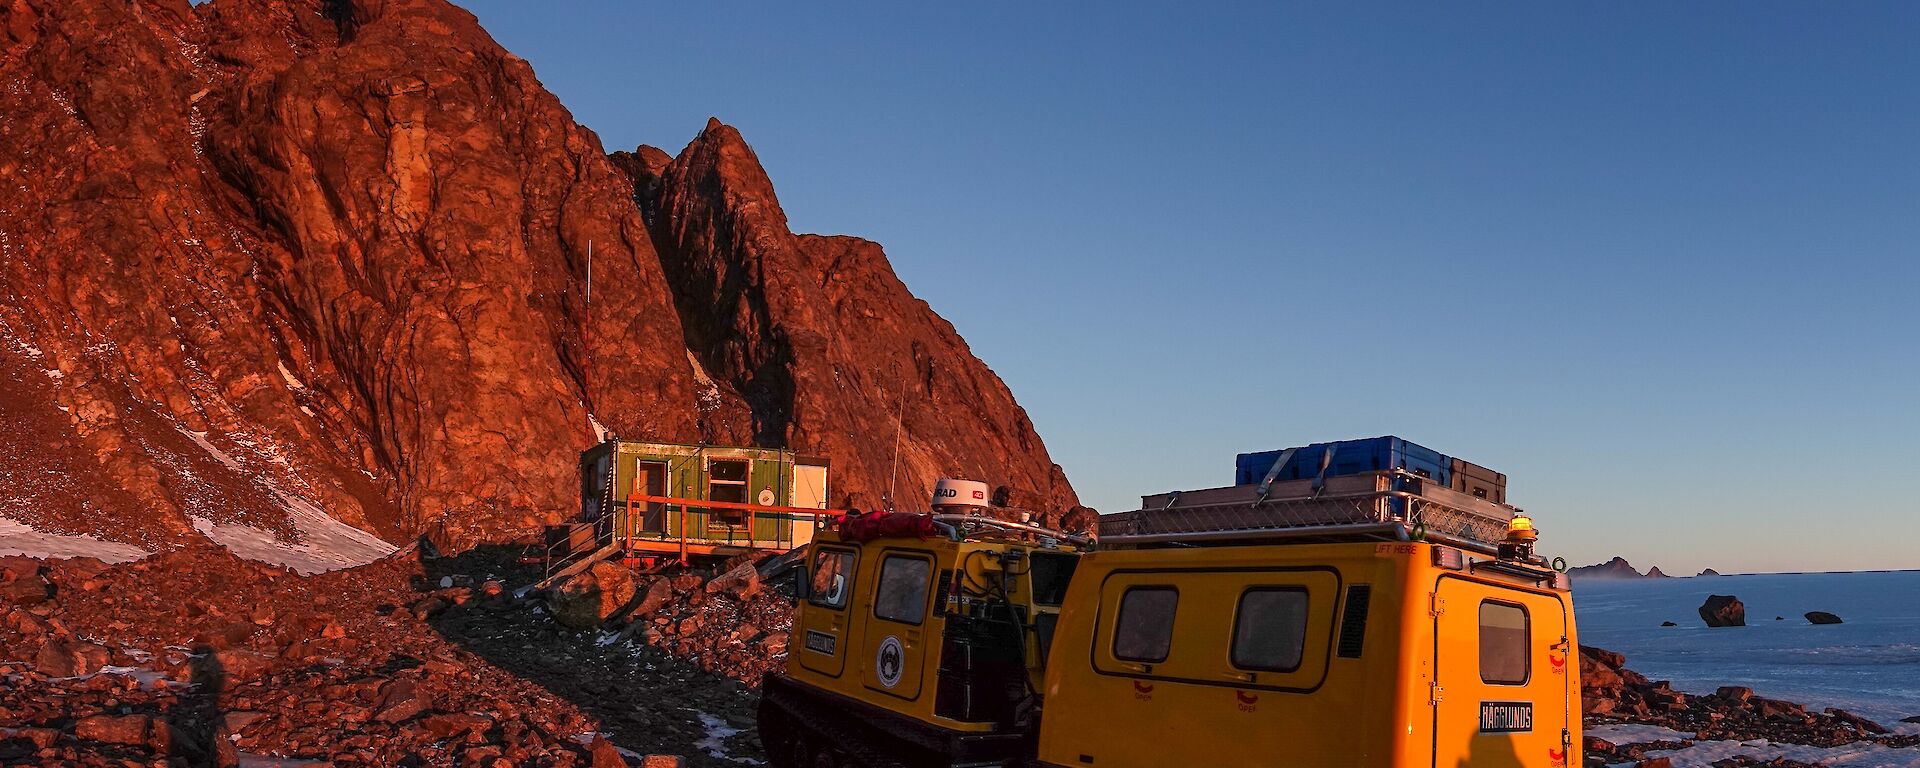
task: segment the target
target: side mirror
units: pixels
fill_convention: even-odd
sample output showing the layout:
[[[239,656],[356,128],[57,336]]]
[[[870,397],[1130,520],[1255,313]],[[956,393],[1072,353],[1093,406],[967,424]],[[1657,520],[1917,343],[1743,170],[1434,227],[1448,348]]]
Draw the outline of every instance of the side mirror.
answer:
[[[811,585],[807,570],[802,567],[794,567],[790,572],[793,583],[793,593],[797,602],[811,599]]]

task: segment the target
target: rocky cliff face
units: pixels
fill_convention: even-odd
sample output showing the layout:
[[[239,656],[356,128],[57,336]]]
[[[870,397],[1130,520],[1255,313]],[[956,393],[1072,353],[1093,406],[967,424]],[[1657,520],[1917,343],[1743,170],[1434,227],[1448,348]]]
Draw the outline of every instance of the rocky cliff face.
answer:
[[[589,416],[623,437],[785,445],[831,457],[837,491],[875,498],[886,491],[895,422],[903,413],[899,496],[913,503],[940,473],[1011,485],[1066,507],[1075,497],[1009,392],[945,323],[896,279],[877,245],[853,238],[792,235],[765,174],[736,131],[713,123],[676,159],[652,149],[610,158],[518,59],[497,46],[467,13],[439,0],[175,0],[0,0],[0,417],[0,515],[45,530],[96,535],[153,549],[237,524],[298,542],[323,515],[396,539],[433,527],[464,543],[524,533],[574,507],[576,453],[598,439]],[[584,292],[590,242],[594,279],[591,313]]]

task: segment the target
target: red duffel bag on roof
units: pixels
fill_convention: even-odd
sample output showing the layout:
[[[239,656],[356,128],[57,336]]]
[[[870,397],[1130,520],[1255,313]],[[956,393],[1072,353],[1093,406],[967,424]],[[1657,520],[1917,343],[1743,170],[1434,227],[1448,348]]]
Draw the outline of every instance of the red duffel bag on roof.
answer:
[[[906,513],[870,513],[856,516],[850,515],[843,518],[840,527],[843,537],[854,541],[863,542],[886,537],[926,539],[937,534],[931,515]]]

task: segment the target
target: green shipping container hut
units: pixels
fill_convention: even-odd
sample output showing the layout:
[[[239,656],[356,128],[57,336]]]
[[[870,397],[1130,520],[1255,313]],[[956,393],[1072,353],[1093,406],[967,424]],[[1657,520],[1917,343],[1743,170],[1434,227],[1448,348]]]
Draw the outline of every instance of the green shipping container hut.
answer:
[[[729,555],[750,550],[785,551],[810,542],[818,520],[813,516],[783,511],[762,512],[700,505],[704,501],[771,507],[827,508],[828,462],[823,458],[805,456],[783,449],[643,442],[619,440],[605,442],[582,453],[580,464],[582,495],[581,521],[595,523],[632,551],[679,552],[684,543],[687,553]],[[646,501],[640,497],[671,498],[685,502]]]

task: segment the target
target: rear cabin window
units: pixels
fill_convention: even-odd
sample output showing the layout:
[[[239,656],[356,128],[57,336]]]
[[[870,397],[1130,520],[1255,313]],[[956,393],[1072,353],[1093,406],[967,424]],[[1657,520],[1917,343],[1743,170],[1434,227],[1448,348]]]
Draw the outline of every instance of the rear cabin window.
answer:
[[[847,603],[853,575],[854,556],[852,552],[823,549],[816,554],[812,575],[809,601],[814,605],[836,609],[843,608]]]
[[[708,465],[708,492],[707,499],[711,501],[744,504],[748,501],[747,484],[749,468],[749,461],[715,460]],[[746,523],[746,512],[736,509],[715,508],[711,510],[709,520],[711,525],[741,526]]]
[[[910,624],[918,624],[925,618],[927,593],[931,570],[931,563],[923,558],[897,555],[883,559],[874,607],[875,615],[883,619]]]
[[[1285,672],[1295,671],[1301,665],[1308,615],[1308,593],[1300,587],[1255,587],[1243,593],[1238,603],[1232,649],[1232,663],[1237,668]]]
[[[1113,654],[1118,659],[1128,661],[1158,663],[1165,661],[1169,653],[1178,601],[1178,591],[1171,587],[1135,587],[1127,590],[1121,599],[1116,625]]]
[[[1484,600],[1479,607],[1479,664],[1482,681],[1489,684],[1520,685],[1528,681],[1530,672],[1529,651],[1529,617],[1524,606]]]

